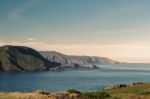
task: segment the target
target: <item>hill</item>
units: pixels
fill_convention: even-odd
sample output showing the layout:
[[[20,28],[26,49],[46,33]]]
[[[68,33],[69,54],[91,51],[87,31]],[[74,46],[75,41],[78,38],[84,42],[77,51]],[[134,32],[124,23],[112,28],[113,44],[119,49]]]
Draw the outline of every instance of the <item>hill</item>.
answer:
[[[9,46],[4,46],[0,47],[0,71],[4,71],[6,72],[13,71],[11,72],[16,71],[43,71],[48,70],[53,67],[56,66],[60,65],[59,63],[53,62],[50,61],[44,58],[40,53],[35,50],[34,49],[22,46],[13,46],[7,45]]]
[[[119,62],[115,61],[105,57],[88,56],[80,56],[66,55],[53,51],[41,51],[41,53],[40,51],[41,55],[49,60],[54,62],[58,62],[64,65],[66,65],[71,66],[72,64],[87,65],[102,64],[119,64]]]

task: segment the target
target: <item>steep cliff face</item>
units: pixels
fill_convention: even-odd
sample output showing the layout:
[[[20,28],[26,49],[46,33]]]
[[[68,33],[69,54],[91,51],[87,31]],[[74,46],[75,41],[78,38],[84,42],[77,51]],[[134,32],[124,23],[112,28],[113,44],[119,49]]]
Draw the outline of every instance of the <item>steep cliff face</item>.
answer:
[[[63,64],[68,64],[69,62],[69,57],[66,55],[53,51],[42,51],[40,52],[42,56],[51,61],[55,62],[59,62]]]
[[[3,71],[2,65],[0,61],[0,72]]]
[[[6,46],[0,47],[0,71],[42,71],[47,70],[52,67],[57,66],[61,64],[54,62],[52,62],[44,58],[40,53],[35,50],[34,49],[22,46],[11,46],[10,45]]]
[[[70,65],[76,63],[80,65],[93,64],[118,64],[119,62],[112,60],[104,57],[100,57],[92,56],[94,57],[90,56],[78,56],[66,55],[53,51],[42,51],[40,52],[41,54],[42,55],[49,60],[55,62],[59,62],[65,65]]]

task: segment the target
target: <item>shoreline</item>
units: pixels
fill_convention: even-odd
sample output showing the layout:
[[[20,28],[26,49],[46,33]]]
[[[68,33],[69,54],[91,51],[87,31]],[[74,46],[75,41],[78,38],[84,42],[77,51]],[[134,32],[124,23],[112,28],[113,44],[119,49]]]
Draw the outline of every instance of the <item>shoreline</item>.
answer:
[[[111,85],[107,87],[100,91],[96,90],[98,91],[84,92],[80,92],[76,90],[72,89],[70,89],[64,92],[51,92],[39,90],[31,92],[18,92],[20,91],[12,92],[0,92],[0,99],[131,99],[131,97],[136,97],[133,99],[138,99],[140,97],[144,97],[144,98],[140,98],[140,99],[148,99],[150,98],[145,98],[146,97],[150,97],[150,83],[140,82],[134,82],[136,83],[127,84],[123,84]],[[127,97],[129,98],[124,98]]]

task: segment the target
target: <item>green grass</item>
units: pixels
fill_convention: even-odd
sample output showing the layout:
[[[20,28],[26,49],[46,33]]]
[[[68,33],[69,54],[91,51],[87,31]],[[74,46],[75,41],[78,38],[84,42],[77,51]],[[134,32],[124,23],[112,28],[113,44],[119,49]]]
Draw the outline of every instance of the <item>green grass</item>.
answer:
[[[73,89],[70,89],[66,91],[69,93],[73,93],[80,94],[82,93],[78,91]]]
[[[142,91],[138,94],[141,95],[150,95],[150,89],[147,89]]]
[[[55,95],[53,95],[53,93],[42,91],[38,91],[31,93],[0,93],[0,99],[19,99],[21,98],[16,98],[16,96],[21,97],[25,97],[25,99],[37,99],[37,97],[41,97],[38,99],[56,99],[57,96],[57,99],[150,99],[150,83],[142,83],[144,84],[129,86],[121,88],[114,88],[106,90],[101,91],[89,92],[80,92],[73,89],[70,89],[66,92],[68,93],[55,93]],[[50,98],[48,97],[52,97],[51,96],[55,98]]]
[[[110,94],[107,93],[102,91],[99,91],[95,92],[90,92],[82,93],[82,98],[85,99],[104,99],[111,98]]]
[[[116,97],[116,99],[120,99],[118,98],[123,99],[150,99],[150,83],[143,83],[143,84],[135,86],[131,86],[123,88],[119,88],[106,90],[106,92],[110,94],[112,97]]]

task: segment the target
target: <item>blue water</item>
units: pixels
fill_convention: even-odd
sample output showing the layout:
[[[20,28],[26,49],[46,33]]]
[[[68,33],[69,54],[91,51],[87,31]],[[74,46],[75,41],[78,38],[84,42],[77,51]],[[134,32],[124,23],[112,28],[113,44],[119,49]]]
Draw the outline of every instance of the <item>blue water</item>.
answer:
[[[8,92],[13,91],[22,91],[22,92],[38,90],[43,90],[55,92],[58,91],[64,91],[68,89],[75,89],[81,91],[92,91],[102,89],[107,86],[110,85],[124,83],[140,82],[138,81],[145,82],[150,82],[150,65],[142,64],[125,64],[123,65],[99,65],[100,69],[96,70],[71,70],[59,72],[44,72],[24,73],[0,73],[0,91],[4,91]]]

